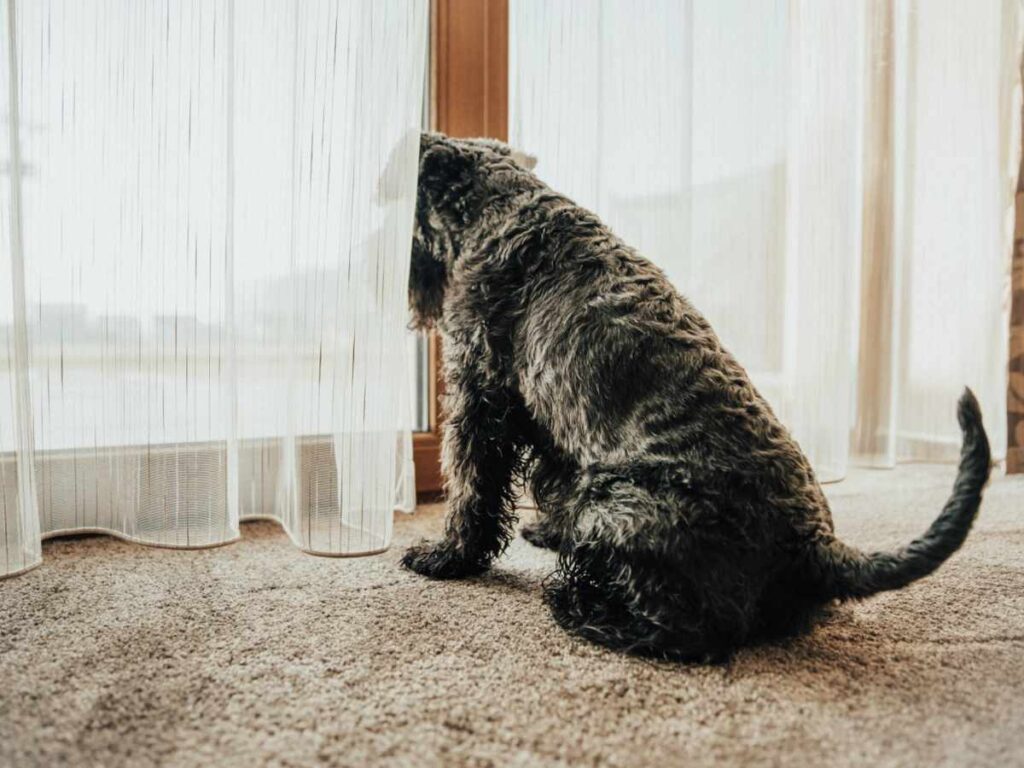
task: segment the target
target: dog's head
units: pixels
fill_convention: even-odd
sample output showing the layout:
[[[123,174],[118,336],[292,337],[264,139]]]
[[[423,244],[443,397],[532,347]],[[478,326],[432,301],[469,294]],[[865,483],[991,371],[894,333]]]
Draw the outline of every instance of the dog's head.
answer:
[[[522,189],[536,163],[536,158],[494,139],[454,139],[438,133],[421,133],[417,195],[416,226],[418,234],[424,235],[434,249],[432,256],[447,262],[458,255],[445,249],[453,243],[431,236],[442,231],[458,240],[477,221],[486,206],[497,199],[506,198]]]
[[[508,198],[535,181],[530,173],[536,163],[536,159],[501,142],[489,139],[453,139],[438,133],[423,133],[421,137],[416,211],[412,244],[412,260],[410,274],[410,301],[416,327],[430,327],[440,315],[449,269],[460,254],[462,245],[489,206],[496,201]]]

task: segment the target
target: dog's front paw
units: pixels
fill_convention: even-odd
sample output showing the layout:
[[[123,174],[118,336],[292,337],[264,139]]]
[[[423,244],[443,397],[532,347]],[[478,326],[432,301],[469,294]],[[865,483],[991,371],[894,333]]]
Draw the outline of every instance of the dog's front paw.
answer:
[[[534,523],[525,525],[521,530],[521,534],[524,539],[536,547],[559,551],[561,545],[562,537],[560,532],[555,529],[552,525],[541,522]]]
[[[468,557],[444,541],[434,544],[424,542],[408,548],[401,560],[403,566],[419,574],[436,579],[454,579],[477,575],[487,570],[489,563],[484,559]]]

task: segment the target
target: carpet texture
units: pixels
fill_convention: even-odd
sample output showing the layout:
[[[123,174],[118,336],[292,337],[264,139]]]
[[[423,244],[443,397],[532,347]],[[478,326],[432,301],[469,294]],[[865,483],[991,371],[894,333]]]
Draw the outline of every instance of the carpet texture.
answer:
[[[441,529],[437,506],[398,519],[394,547],[382,557],[328,560],[303,555],[273,523],[245,524],[242,541],[220,549],[184,552],[148,548],[98,536],[45,543],[43,566],[0,584],[0,765],[466,765],[998,765],[1024,764],[1024,477],[995,479],[987,493],[978,524],[963,550],[935,575],[903,591],[842,608],[811,635],[785,644],[742,651],[725,666],[683,666],[622,657],[567,637],[552,623],[540,599],[541,582],[555,559],[518,539],[490,575],[462,583],[433,583],[400,570],[396,564],[404,544]],[[863,548],[893,547],[922,532],[940,509],[954,476],[954,467],[906,466],[894,471],[860,471],[828,489],[840,535]]]

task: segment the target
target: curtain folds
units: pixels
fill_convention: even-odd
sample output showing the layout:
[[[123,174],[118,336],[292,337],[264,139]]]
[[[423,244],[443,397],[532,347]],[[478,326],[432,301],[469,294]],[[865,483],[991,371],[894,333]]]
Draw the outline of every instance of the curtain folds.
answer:
[[[539,158],[538,175],[606,219],[626,241],[654,260],[705,313],[808,453],[823,481],[841,478],[852,461],[886,467],[903,460],[954,460],[960,447],[954,404],[965,383],[979,394],[996,457],[1005,457],[1008,284],[1014,188],[1019,148],[1020,0],[870,0],[864,3],[835,0],[652,0],[641,14],[626,0],[573,3],[513,0],[510,8],[511,140]]]
[[[415,189],[427,26],[427,0],[385,0],[373,3],[192,0],[185,2],[6,2],[3,6],[3,118],[0,175],[0,511],[0,576],[38,563],[40,535],[94,529],[153,544],[194,548],[236,539],[240,518],[278,519],[298,546],[318,554],[378,552],[389,543],[393,507],[409,504],[411,453],[406,332],[406,283]]]

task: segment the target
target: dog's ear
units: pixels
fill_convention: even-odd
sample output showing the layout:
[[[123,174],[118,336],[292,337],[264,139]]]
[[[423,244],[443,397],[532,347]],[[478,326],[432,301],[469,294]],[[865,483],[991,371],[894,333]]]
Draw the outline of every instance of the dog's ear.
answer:
[[[448,280],[447,265],[433,256],[426,245],[414,238],[409,278],[409,303],[412,315],[411,328],[425,330],[433,327],[442,313],[444,297]]]
[[[512,160],[518,165],[528,171],[533,171],[536,166],[538,161],[537,157],[522,150],[513,147],[509,147],[509,154]]]

